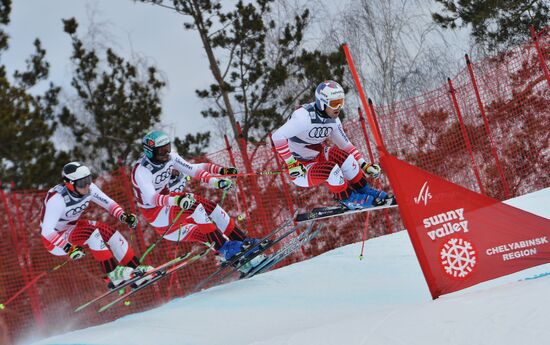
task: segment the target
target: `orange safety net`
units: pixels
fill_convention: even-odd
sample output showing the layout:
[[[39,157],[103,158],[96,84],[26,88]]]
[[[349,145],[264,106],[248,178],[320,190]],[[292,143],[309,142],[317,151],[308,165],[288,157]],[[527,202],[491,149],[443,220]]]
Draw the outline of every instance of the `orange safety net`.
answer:
[[[383,140],[388,151],[401,159],[471,190],[480,191],[500,200],[538,190],[550,186],[550,154],[549,144],[550,112],[550,80],[541,63],[550,58],[550,36],[547,30],[539,35],[538,47],[532,42],[490,59],[470,64],[447,84],[412,99],[372,109],[377,117]],[[14,342],[30,335],[43,336],[106,322],[126,314],[152,308],[174,297],[187,295],[193,287],[218,267],[215,258],[211,255],[132,297],[130,305],[120,305],[98,315],[94,306],[77,313],[73,312],[74,308],[106,290],[98,264],[89,256],[77,262],[69,262],[57,271],[49,272],[0,311],[0,342]],[[63,262],[66,258],[54,257],[44,249],[40,235],[39,218],[45,191],[18,191],[0,190],[0,230],[3,239],[0,243],[0,303],[5,301],[42,273]],[[222,207],[252,236],[260,236],[291,217],[294,211],[333,204],[330,194],[324,186],[305,189],[294,186],[285,174],[239,176],[235,188],[224,197]],[[323,220],[325,227],[315,240],[283,261],[280,266],[303,260],[340,246],[369,238],[401,230],[403,226],[397,208]],[[227,166],[236,166],[241,171],[278,171],[281,166],[271,144],[255,145],[240,142],[199,160]],[[98,177],[95,182],[127,211],[138,214],[129,179],[129,167],[123,167],[116,171]],[[136,231],[130,231],[100,208],[92,206],[82,217],[103,221],[117,227],[140,255],[158,239],[155,233],[142,218]],[[346,134],[368,161],[371,146],[363,117],[349,114],[344,123]],[[191,249],[193,244],[162,241],[147,257],[145,262],[155,266]],[[193,181],[187,189],[218,202],[222,202],[222,193]],[[386,178],[373,182],[375,187],[391,191]],[[241,153],[240,144],[247,148],[245,157]],[[378,160],[377,152],[372,152],[374,161]]]

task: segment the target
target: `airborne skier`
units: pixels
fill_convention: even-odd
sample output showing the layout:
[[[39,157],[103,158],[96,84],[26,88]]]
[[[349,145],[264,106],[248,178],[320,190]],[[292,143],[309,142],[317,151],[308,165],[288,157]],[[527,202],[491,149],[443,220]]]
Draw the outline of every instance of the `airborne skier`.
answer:
[[[329,80],[321,83],[317,86],[315,93],[315,102],[306,104],[294,111],[287,122],[273,133],[272,137],[277,151],[286,164],[293,183],[301,187],[310,187],[326,182],[335,199],[349,209],[360,209],[388,204],[395,203],[393,196],[383,191],[370,187],[364,174],[375,179],[379,178],[382,172],[379,164],[368,164],[361,154],[350,141],[343,130],[342,124],[338,116],[344,104],[345,95],[342,86],[334,81]],[[329,139],[337,146],[331,147],[324,143]]]
[[[62,172],[63,184],[56,185],[47,192],[41,214],[41,233],[45,247],[52,254],[58,256],[68,255],[73,261],[85,257],[84,247],[88,247],[96,261],[99,261],[102,271],[106,274],[109,281],[109,287],[113,288],[136,275],[140,275],[153,268],[150,266],[140,265],[132,249],[125,238],[115,229],[104,223],[92,220],[80,219],[82,214],[88,207],[93,202],[105,209],[113,216],[131,228],[135,228],[138,221],[134,214],[124,212],[122,208],[93,183],[90,168],[78,162],[70,162],[63,167]],[[142,278],[136,285],[140,284],[148,278]]]
[[[196,194],[183,192],[188,176],[207,183],[212,187],[222,190],[228,190],[233,186],[230,179],[213,177],[212,174],[225,175],[237,173],[237,168],[228,168],[209,163],[192,164],[181,157],[177,152],[172,150],[170,141],[167,135],[162,131],[154,130],[144,136],[142,143],[144,153],[134,165],[132,173],[132,181],[134,192],[140,211],[149,224],[153,226],[159,235],[164,234],[164,238],[171,241],[193,241],[214,243],[215,248],[221,256],[222,261],[229,261],[236,255],[257,244],[258,240],[254,238],[248,238],[245,232],[238,228],[234,221],[221,206]],[[176,220],[182,210],[181,216]]]

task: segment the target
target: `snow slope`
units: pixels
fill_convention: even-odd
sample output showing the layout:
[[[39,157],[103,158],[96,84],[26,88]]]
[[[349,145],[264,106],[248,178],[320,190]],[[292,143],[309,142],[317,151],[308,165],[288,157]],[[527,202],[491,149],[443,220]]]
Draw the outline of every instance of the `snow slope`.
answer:
[[[550,275],[534,278],[550,271],[550,264],[537,267],[475,286],[465,290],[432,301],[406,231],[366,241],[365,260],[358,260],[361,244],[357,243],[328,252],[315,258],[248,279],[217,287],[183,298],[177,299],[156,309],[124,317],[111,323],[76,331],[42,340],[34,344],[121,344],[237,345],[370,344],[425,345],[429,344],[462,345],[487,344],[512,345],[550,344]],[[509,201],[510,204],[550,219],[550,187]]]

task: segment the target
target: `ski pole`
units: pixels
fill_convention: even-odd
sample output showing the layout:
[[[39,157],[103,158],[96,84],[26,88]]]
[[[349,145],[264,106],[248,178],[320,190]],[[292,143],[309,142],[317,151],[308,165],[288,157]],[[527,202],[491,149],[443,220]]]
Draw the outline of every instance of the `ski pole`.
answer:
[[[285,172],[283,171],[278,170],[274,170],[272,171],[260,171],[244,173],[233,174],[223,175],[213,175],[212,177],[220,178],[229,177],[235,177],[254,176],[271,175],[275,175],[280,174]]]
[[[224,189],[221,200],[218,205],[221,206],[223,203],[225,199],[228,192],[228,189],[226,189],[225,191]]]
[[[162,239],[172,228],[176,223],[179,218],[183,213],[186,210],[182,208],[180,212],[178,213],[173,221],[170,225],[161,235],[144,253],[140,259],[140,263],[142,263],[144,259],[154,248]]]
[[[70,260],[71,259],[67,259],[67,260],[63,262],[48,270],[44,271],[27,284],[6,301],[4,303],[0,303],[0,310],[1,310],[5,309],[6,305],[7,305],[15,299],[22,293],[32,286],[40,279],[50,273],[55,271],[59,269],[69,262]]]

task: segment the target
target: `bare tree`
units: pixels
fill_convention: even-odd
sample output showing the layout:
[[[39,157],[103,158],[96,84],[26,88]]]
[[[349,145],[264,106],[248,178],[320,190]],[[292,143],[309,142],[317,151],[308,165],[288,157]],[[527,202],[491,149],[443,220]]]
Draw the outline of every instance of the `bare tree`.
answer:
[[[457,70],[458,59],[450,54],[450,44],[432,21],[430,15],[429,0],[362,0],[351,2],[338,16],[339,20],[332,20],[333,25],[324,30],[327,41],[336,44],[348,43],[351,49],[363,84],[367,89],[367,93],[378,104],[391,104],[397,100],[409,98],[428,88],[440,85],[450,73]],[[340,27],[336,31],[335,26]]]

